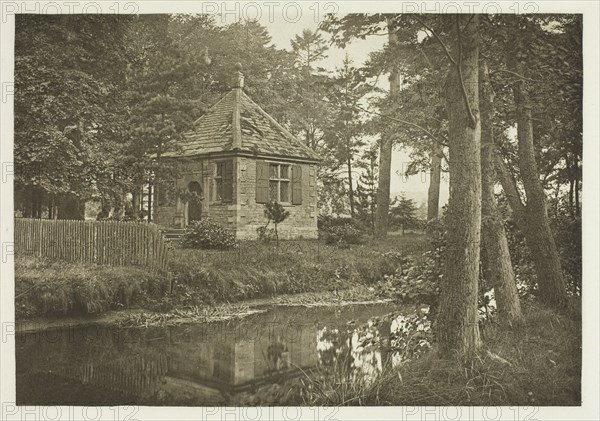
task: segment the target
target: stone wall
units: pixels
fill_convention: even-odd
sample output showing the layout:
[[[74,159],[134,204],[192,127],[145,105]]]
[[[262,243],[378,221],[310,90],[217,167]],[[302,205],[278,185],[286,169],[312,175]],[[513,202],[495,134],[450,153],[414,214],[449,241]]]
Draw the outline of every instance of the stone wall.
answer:
[[[308,239],[317,238],[316,165],[302,164],[302,183],[303,199],[301,205],[283,205],[290,212],[290,216],[277,227],[281,239],[289,239],[304,238]],[[264,226],[267,221],[264,215],[264,204],[256,202],[256,160],[251,158],[238,157],[239,193],[238,199],[239,211],[237,215],[238,227],[236,234],[238,239],[257,239],[256,228]]]

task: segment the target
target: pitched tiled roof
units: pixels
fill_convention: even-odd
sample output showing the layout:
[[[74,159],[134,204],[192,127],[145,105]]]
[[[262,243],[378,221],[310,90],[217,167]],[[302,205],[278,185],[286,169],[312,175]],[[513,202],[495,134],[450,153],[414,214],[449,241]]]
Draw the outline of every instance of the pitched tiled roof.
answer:
[[[278,123],[240,89],[240,88],[233,89],[224,96],[194,123],[193,129],[184,134],[184,139],[178,143],[176,149],[164,153],[163,157],[188,157],[235,150],[265,155],[284,156],[292,158],[310,159],[315,161],[319,160],[319,156]]]

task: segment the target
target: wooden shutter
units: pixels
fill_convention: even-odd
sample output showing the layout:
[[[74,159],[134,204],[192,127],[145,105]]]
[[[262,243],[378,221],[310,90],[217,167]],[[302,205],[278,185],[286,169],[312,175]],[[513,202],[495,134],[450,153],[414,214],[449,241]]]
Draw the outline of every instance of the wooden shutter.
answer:
[[[223,162],[222,187],[222,202],[233,202],[233,181],[234,175],[233,160],[228,160]]]
[[[302,167],[299,165],[292,165],[292,204],[297,205],[302,204]]]
[[[264,161],[260,161],[256,160],[256,203],[265,203],[269,202],[269,164]]]

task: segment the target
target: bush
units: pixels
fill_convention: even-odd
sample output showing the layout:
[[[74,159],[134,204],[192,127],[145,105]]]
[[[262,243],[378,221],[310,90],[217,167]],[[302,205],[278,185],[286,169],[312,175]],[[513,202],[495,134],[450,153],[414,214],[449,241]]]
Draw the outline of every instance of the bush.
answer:
[[[321,231],[327,231],[334,227],[345,226],[349,225],[362,232],[364,232],[367,230],[367,226],[362,222],[356,219],[347,217],[318,216],[318,229]]]
[[[408,257],[403,258],[402,265],[395,273],[384,277],[385,281],[381,283],[377,286],[377,291],[381,296],[388,297],[394,297],[403,303],[420,304],[424,304],[428,305],[433,309],[437,308],[439,296],[439,284],[442,277],[439,262],[439,255],[434,251],[427,251],[419,262],[415,262],[412,258]]]
[[[431,314],[435,315],[439,301],[440,285],[443,276],[447,231],[445,225],[445,217],[443,212],[442,217],[428,222],[427,229],[429,240],[429,249],[416,259],[412,257],[402,257],[401,264],[394,274],[385,276],[385,281],[378,286],[378,294],[387,297],[391,296],[403,303],[426,304],[430,306]]]
[[[569,215],[566,211],[552,217],[551,224],[555,239],[561,258],[561,263],[567,286],[568,292],[572,295],[577,296],[581,296],[582,266],[582,221],[580,216],[575,216]]]
[[[275,230],[273,229],[267,228],[267,226],[261,226],[256,229],[259,242],[268,243],[274,239],[275,239]]]
[[[182,240],[182,246],[187,248],[208,249],[216,249],[220,250],[231,249],[236,246],[235,235],[230,231],[219,224],[206,219],[193,222],[186,232]]]
[[[353,218],[345,217],[319,216],[318,222],[319,236],[328,244],[337,245],[342,247],[346,247],[351,244],[363,244],[363,236],[367,229],[363,223]]]
[[[346,224],[344,225],[334,226],[323,232],[323,236],[327,244],[334,244],[342,246],[353,244],[361,244],[363,241],[363,233],[354,226],[350,224]]]

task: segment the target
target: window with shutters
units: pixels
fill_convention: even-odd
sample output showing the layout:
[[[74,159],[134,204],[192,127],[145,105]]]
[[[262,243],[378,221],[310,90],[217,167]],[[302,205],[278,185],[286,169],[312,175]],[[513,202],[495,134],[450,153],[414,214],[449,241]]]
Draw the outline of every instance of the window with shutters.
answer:
[[[280,164],[269,164],[269,199],[285,203],[290,201],[290,165]]]
[[[302,167],[298,164],[283,164],[257,160],[256,165],[256,203],[266,203],[273,199],[288,205],[301,205],[303,193],[302,188]]]
[[[214,171],[211,186],[212,191],[210,193],[212,202],[234,203],[233,191],[234,163],[232,159],[228,160],[219,161],[214,163]]]
[[[215,170],[213,194],[213,201],[221,201],[223,196],[223,182],[224,162],[217,162],[215,166]]]

